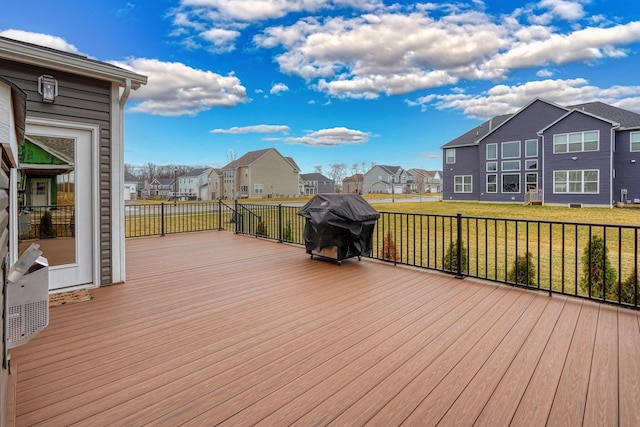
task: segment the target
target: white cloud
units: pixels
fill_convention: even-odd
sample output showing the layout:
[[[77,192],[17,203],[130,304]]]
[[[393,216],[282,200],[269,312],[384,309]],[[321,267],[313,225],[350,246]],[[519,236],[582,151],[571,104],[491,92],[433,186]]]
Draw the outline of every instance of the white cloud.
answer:
[[[357,130],[354,130],[343,127],[337,127],[329,129],[324,129],[307,133],[307,135],[300,137],[293,137],[285,138],[284,141],[295,144],[300,144],[312,146],[333,146],[349,144],[361,144],[367,142],[373,135],[370,133]]]
[[[130,99],[139,103],[129,108],[129,112],[138,112],[164,116],[193,115],[217,107],[232,107],[248,101],[245,88],[237,77],[233,75],[223,76],[209,71],[196,69],[178,62],[164,62],[156,59],[136,58],[130,58],[125,61],[111,61],[115,65],[148,76],[148,84],[131,93]]]
[[[287,85],[283,83],[275,83],[270,90],[269,94],[280,94],[278,93],[289,91],[289,89]]]
[[[554,0],[542,0],[539,4],[540,7],[548,9],[551,14],[562,19],[573,21],[581,19],[584,17],[585,13],[583,6],[580,1]]]
[[[259,125],[255,125],[240,127],[234,127],[226,129],[214,129],[209,132],[215,134],[237,134],[260,133],[282,133],[287,134],[291,128],[285,125],[269,125],[261,124]]]
[[[209,42],[212,46],[210,50],[216,53],[229,52],[235,49],[235,40],[242,34],[238,31],[215,28],[200,33],[201,38]]]
[[[536,72],[536,76],[542,78],[546,78],[550,77],[554,74],[552,70],[546,69],[542,69]]]
[[[411,106],[419,106],[425,109],[431,106],[440,110],[456,110],[475,118],[485,120],[500,114],[512,113],[518,110],[535,98],[541,98],[562,105],[573,105],[598,100],[608,104],[631,110],[640,111],[640,86],[613,86],[606,88],[590,85],[586,79],[570,79],[568,80],[545,80],[528,82],[520,85],[499,85],[495,86],[485,93],[478,95],[469,95],[461,93],[446,95],[431,95],[419,98],[414,101],[406,101]]]
[[[76,46],[67,42],[63,38],[46,34],[25,31],[13,29],[8,29],[6,30],[0,31],[0,36],[38,45],[47,47],[71,53],[81,54]]]

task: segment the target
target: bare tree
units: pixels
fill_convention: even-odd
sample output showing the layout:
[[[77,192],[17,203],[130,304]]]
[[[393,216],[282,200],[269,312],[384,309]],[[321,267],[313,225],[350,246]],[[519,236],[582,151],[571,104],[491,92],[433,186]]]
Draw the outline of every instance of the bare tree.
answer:
[[[316,173],[323,174],[323,169],[322,165],[317,165],[315,166],[314,167],[314,172]]]
[[[331,178],[334,182],[336,188],[342,188],[342,180],[346,177],[347,167],[346,163],[337,163],[330,165],[330,170],[329,174]]]

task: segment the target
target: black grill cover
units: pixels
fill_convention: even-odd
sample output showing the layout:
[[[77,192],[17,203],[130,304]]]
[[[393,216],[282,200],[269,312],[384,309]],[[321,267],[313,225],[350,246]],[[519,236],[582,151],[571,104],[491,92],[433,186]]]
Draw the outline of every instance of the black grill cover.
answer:
[[[371,254],[372,240],[372,235],[375,224],[380,215],[371,205],[358,194],[318,194],[300,209],[298,214],[306,218],[304,233],[305,247],[309,253],[313,250],[318,251],[326,247],[337,246],[341,249],[344,258],[363,255],[367,256]]]

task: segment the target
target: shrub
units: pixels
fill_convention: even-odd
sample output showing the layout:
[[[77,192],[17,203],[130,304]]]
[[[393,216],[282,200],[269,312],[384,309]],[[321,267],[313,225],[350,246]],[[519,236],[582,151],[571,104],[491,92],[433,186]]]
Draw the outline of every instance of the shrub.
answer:
[[[536,270],[533,261],[533,256],[529,251],[526,254],[517,256],[512,267],[509,271],[507,277],[508,281],[518,284],[529,285],[535,285]]]
[[[583,272],[580,278],[580,286],[586,295],[589,291],[589,279],[591,282],[591,296],[597,298],[603,298],[604,290],[606,290],[606,299],[617,300],[617,290],[616,281],[617,275],[616,270],[612,266],[608,256],[608,248],[605,246],[603,238],[599,236],[593,236],[590,242],[586,245],[581,259]]]
[[[283,240],[288,242],[293,241],[293,233],[292,226],[290,221],[288,221],[285,226],[283,230]]]
[[[621,284],[620,289],[620,301],[626,303],[631,304],[635,304],[635,291],[637,272],[635,269]],[[639,300],[640,303],[640,297]]]
[[[49,211],[45,211],[41,218],[39,225],[39,238],[52,238],[56,237],[56,231],[53,226],[51,213]]]
[[[396,247],[393,233],[389,232],[385,235],[383,240],[383,244],[379,255],[381,259],[396,261],[400,259],[400,257]]]
[[[457,272],[458,260],[458,248],[456,242],[450,242],[449,246],[444,258],[443,262],[443,266],[444,270],[448,271]],[[460,274],[468,269],[468,263],[466,249],[463,243],[461,246],[461,267]]]
[[[266,236],[267,234],[267,229],[265,224],[263,221],[259,221],[256,228],[256,236]]]

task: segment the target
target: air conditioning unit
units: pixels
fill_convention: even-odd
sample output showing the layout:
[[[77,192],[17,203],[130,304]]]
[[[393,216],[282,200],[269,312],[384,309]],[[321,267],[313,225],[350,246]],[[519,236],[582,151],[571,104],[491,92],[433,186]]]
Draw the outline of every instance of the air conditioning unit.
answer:
[[[5,316],[6,326],[6,348],[10,349],[27,343],[39,332],[49,324],[49,271],[47,259],[41,256],[42,252],[38,248],[38,244],[32,244],[22,255],[14,266],[10,269],[7,279]]]

